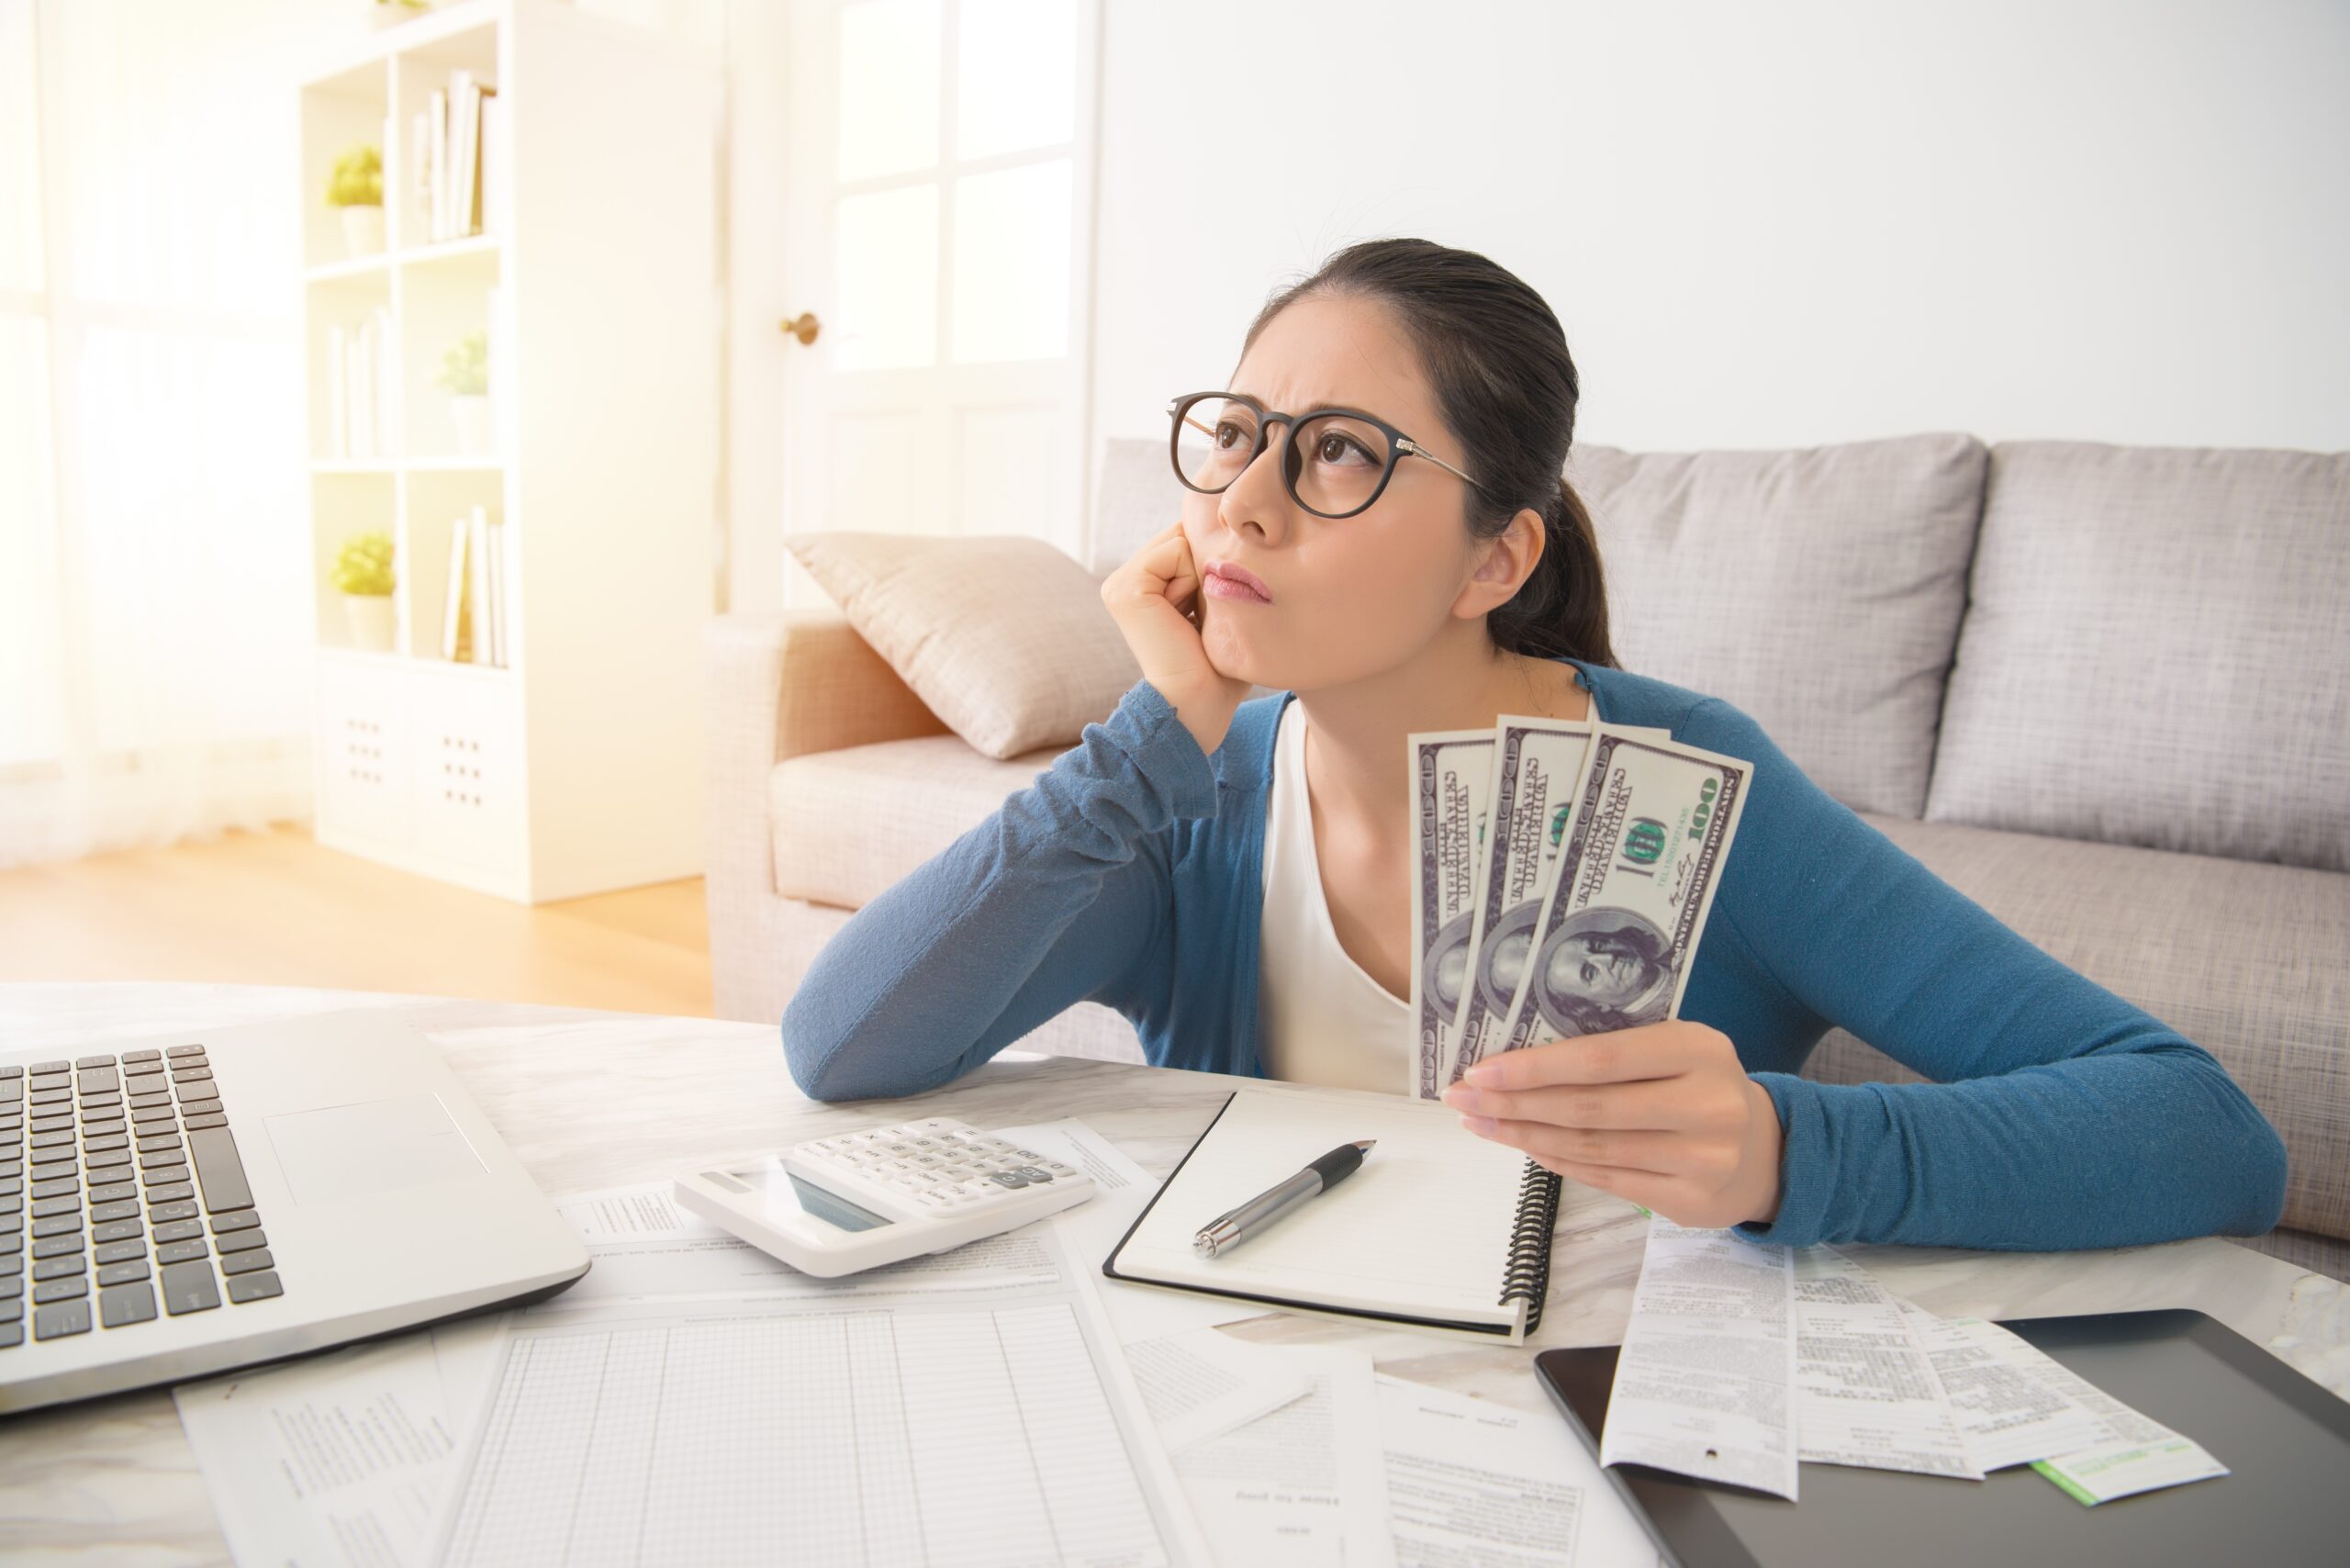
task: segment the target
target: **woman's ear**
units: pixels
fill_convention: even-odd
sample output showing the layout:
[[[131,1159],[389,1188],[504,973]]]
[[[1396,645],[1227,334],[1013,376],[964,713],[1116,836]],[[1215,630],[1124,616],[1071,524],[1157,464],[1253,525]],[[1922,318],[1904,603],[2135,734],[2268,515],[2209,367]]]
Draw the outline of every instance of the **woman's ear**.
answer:
[[[1482,616],[1509,601],[1538,566],[1547,540],[1540,512],[1529,508],[1518,510],[1501,535],[1479,543],[1477,562],[1452,610],[1455,615],[1467,620]]]

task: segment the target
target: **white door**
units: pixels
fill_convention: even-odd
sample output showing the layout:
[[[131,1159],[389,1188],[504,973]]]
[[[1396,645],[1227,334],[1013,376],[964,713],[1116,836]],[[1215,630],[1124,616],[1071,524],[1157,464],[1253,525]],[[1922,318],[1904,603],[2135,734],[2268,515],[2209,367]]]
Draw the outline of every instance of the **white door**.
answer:
[[[785,128],[781,299],[769,352],[782,355],[783,529],[790,533],[848,530],[939,535],[1014,533],[1039,536],[1080,557],[1090,413],[1084,390],[1099,0],[792,0]],[[795,607],[822,602],[811,580],[787,556],[784,603]]]

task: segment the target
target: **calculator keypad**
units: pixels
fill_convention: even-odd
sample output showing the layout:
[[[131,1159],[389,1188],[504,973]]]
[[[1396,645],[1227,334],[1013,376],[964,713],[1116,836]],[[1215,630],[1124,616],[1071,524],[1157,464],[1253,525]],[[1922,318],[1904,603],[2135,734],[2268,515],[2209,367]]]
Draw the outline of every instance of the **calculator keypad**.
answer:
[[[904,1202],[940,1215],[965,1214],[1011,1201],[1024,1190],[1080,1179],[1074,1169],[948,1118],[932,1119],[811,1141],[797,1147],[795,1154],[892,1193]]]

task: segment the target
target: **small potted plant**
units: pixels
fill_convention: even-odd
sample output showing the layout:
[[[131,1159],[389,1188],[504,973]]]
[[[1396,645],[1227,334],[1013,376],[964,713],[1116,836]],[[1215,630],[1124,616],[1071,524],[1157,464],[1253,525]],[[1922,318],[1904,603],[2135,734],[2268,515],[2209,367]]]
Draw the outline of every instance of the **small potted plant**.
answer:
[[[449,408],[459,455],[473,456],[488,454],[492,444],[491,421],[487,393],[486,332],[476,330],[444,353],[442,370],[435,382],[451,391]]]
[[[393,542],[387,533],[377,532],[353,536],[341,546],[331,571],[332,583],[341,595],[353,647],[376,651],[391,651],[395,639]]]
[[[374,0],[369,7],[374,24],[378,28],[391,25],[422,14],[431,8],[431,0]]]
[[[340,210],[347,252],[352,258],[379,253],[385,246],[381,155],[375,146],[362,144],[350,149],[335,159],[326,194],[327,204]]]

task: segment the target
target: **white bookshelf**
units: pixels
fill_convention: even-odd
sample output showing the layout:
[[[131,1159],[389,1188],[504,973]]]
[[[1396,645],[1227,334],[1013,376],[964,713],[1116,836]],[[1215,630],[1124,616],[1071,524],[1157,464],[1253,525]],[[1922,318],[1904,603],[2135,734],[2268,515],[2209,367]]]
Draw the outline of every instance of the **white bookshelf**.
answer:
[[[311,73],[299,88],[308,517],[317,643],[316,836],[329,846],[527,903],[700,874],[703,857],[700,636],[712,612],[712,527],[717,491],[716,127],[720,72],[708,52],[550,0],[466,0],[370,35]],[[485,161],[485,207],[507,216],[500,230],[428,243],[427,214],[412,196],[410,119],[458,68],[496,87],[508,124],[507,158]],[[442,657],[450,530],[476,506],[505,525],[504,666]],[[334,456],[329,339],[381,308],[388,309],[397,437],[387,455]],[[387,653],[353,647],[330,570],[345,540],[375,530],[393,534],[400,648]],[[382,254],[352,258],[323,194],[335,155],[361,140],[382,147],[386,242]],[[462,455],[438,375],[443,352],[472,329],[489,333],[492,454]]]

